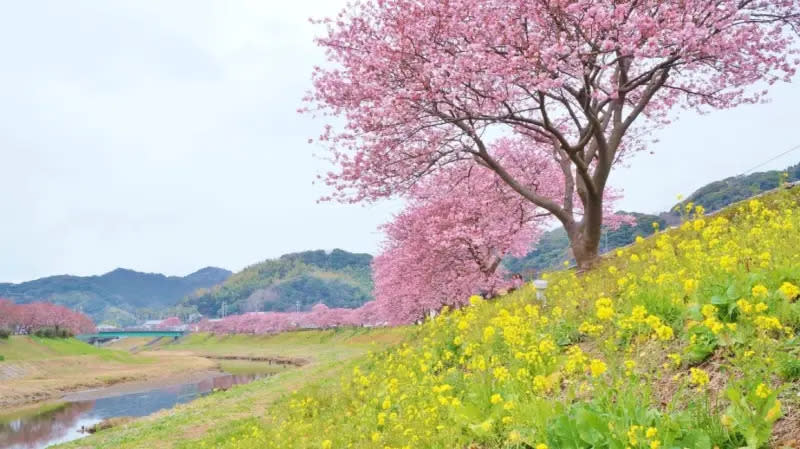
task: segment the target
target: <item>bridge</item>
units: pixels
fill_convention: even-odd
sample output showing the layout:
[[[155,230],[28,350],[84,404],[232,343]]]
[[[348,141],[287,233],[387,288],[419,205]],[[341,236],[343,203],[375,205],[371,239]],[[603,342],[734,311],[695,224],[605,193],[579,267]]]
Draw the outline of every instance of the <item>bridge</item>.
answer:
[[[111,339],[127,337],[141,337],[152,338],[171,337],[176,339],[185,335],[187,331],[153,330],[115,330],[111,331],[102,331],[92,334],[85,334],[77,335],[76,338],[84,341],[91,342],[111,340]]]

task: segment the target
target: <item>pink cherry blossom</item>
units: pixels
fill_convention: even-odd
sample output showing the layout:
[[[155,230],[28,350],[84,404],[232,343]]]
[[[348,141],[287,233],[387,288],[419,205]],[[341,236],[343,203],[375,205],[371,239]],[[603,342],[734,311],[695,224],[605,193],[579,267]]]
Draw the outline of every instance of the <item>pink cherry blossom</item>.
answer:
[[[67,330],[74,334],[93,333],[96,329],[91,319],[86,315],[58,305],[44,302],[35,302],[28,304],[15,304],[9,300],[0,298],[0,328],[8,329],[17,334],[31,334],[42,328],[58,328]]]
[[[201,331],[226,334],[273,334],[292,330],[309,329],[325,329],[337,327],[374,326],[387,325],[388,319],[384,318],[383,309],[373,300],[356,309],[330,308],[322,304],[317,304],[308,312],[254,312],[237,315],[232,315],[220,320],[204,320],[197,324],[196,330]]]
[[[183,324],[179,317],[170,317],[165,319],[160,323],[158,324],[157,329],[172,329],[180,326]]]
[[[325,128],[317,142],[328,147],[337,169],[326,176],[333,190],[329,198],[345,201],[370,201],[397,195],[411,195],[418,184],[454,163],[488,167],[517,194],[557,218],[567,231],[578,265],[585,268],[594,262],[605,217],[608,183],[613,167],[647,145],[654,131],[669,122],[680,108],[702,110],[729,108],[762,100],[767,87],[779,81],[789,81],[796,71],[800,0],[550,0],[368,0],[351,4],[336,17],[318,21],[328,32],[316,42],[325,49],[328,63],[313,70],[313,87],[305,112],[340,118]],[[525,151],[547,155],[563,172],[561,189],[543,193],[539,188],[550,180],[524,177],[515,158],[504,158],[496,152],[498,139],[514,138]]]
[[[507,256],[523,256],[531,249],[549,218],[547,211],[521,197],[491,169],[465,160],[447,165],[419,182],[408,191],[408,208],[383,227],[387,237],[383,252],[374,259],[373,266],[376,299],[393,324],[413,322],[445,306],[458,307],[466,303],[468,296],[475,294],[491,295],[497,290],[511,286],[510,276],[502,269],[501,262]],[[563,170],[546,154],[548,147],[542,147],[537,151],[526,148],[523,139],[499,139],[493,150],[499,161],[513,168],[515,177],[522,180],[540,195],[564,198]],[[613,216],[610,212],[614,223],[621,223],[626,218]],[[606,200],[605,205],[611,207],[612,202]],[[576,201],[572,198],[563,201]]]

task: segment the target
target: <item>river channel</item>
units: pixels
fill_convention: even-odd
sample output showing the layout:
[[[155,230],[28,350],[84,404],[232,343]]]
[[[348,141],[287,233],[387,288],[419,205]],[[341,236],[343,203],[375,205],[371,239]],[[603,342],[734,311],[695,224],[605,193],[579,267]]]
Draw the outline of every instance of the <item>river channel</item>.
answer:
[[[81,438],[87,435],[84,430],[106,419],[118,417],[140,417],[190,401],[219,389],[226,389],[239,384],[248,383],[265,375],[242,375],[218,374],[199,381],[163,387],[157,387],[143,391],[89,400],[69,400],[55,409],[36,415],[16,418],[0,422],[0,449],[42,449],[52,445]]]

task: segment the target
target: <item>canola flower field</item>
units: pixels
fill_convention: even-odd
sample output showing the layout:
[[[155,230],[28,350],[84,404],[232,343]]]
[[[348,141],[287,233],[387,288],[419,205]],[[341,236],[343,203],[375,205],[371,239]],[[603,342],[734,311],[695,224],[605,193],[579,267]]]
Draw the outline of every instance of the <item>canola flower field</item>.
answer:
[[[551,273],[545,301],[538,300],[530,285],[494,301],[472,297],[470,307],[444,313],[413,330],[407,342],[356,361],[338,381],[306,386],[264,412],[263,419],[250,420],[198,446],[232,448],[369,448],[392,449],[423,448],[598,448],[623,449],[796,447],[800,438],[800,306],[800,189],[791,189],[742,203],[710,218],[700,208],[686,205],[687,220],[680,228],[660,232],[606,258],[596,269],[580,275],[570,271]]]

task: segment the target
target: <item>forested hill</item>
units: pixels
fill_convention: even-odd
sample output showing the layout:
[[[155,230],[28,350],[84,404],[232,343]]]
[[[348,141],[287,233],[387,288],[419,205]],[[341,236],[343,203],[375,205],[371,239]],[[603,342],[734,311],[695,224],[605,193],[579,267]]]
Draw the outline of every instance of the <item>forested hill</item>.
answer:
[[[714,212],[734,203],[778,187],[782,181],[793,182],[800,180],[800,163],[780,171],[768,171],[733,177],[710,183],[700,188],[670,210],[656,215],[631,212],[622,212],[636,217],[636,224],[623,226],[616,230],[606,230],[600,244],[601,253],[630,244],[639,236],[646,237],[654,232],[652,223],[658,222],[661,228],[679,222],[681,216],[679,210],[689,203],[703,206],[707,212]],[[532,274],[558,265],[570,259],[568,241],[565,231],[560,227],[544,234],[533,250],[523,258],[510,258],[505,261],[505,266],[513,272]]]
[[[371,255],[352,253],[338,249],[328,252],[318,250],[289,254],[253,265],[233,275],[221,285],[198,291],[183,300],[182,306],[195,309],[205,316],[214,317],[221,315],[223,303],[227,314],[255,311],[281,311],[308,310],[319,302],[331,307],[355,308],[372,299]]]
[[[214,267],[207,267],[184,277],[150,273],[144,273],[120,268],[99,276],[74,276],[68,275],[52,276],[18,284],[0,284],[0,297],[5,297],[19,303],[27,303],[37,301],[47,301],[87,313],[96,323],[107,323],[119,325],[133,324],[143,319],[156,317],[162,314],[164,310],[175,306],[185,296],[198,289],[211,287],[224,281],[232,274],[230,271]]]
[[[787,182],[794,182],[800,180],[800,163],[781,171],[770,171],[754,173],[749,175],[732,177],[705,185],[696,191],[675,207],[682,206],[690,202],[701,205],[709,212],[717,211],[731,204],[748,198],[758,194],[778,187],[783,179]],[[668,214],[674,217],[679,216],[674,207]]]

